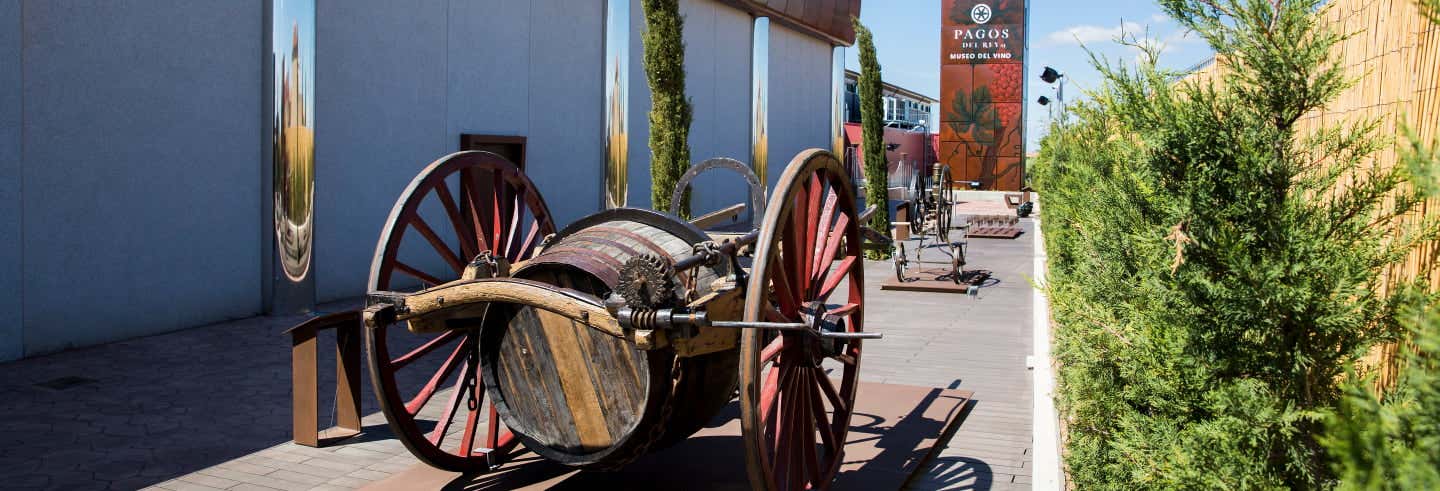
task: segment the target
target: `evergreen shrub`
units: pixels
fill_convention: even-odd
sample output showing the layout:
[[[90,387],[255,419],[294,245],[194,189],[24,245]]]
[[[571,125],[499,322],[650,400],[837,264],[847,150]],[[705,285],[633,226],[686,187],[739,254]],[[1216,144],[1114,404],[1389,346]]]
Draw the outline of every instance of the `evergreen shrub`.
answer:
[[[861,114],[863,169],[865,180],[865,206],[877,206],[877,210],[870,218],[870,228],[890,236],[890,219],[888,213],[888,187],[886,153],[883,140],[884,116],[881,67],[876,52],[871,31],[856,18],[852,18],[857,37],[859,53],[860,70],[857,81],[857,92]],[[889,252],[877,250],[866,250],[866,256],[872,259],[888,258]]]
[[[1373,121],[1333,123],[1318,130],[1299,131],[1298,120],[1333,100],[1352,83],[1335,63],[1331,50],[1344,36],[1316,25],[1322,0],[1161,0],[1167,14],[1205,39],[1227,64],[1219,83],[1188,80],[1155,65],[1155,45],[1130,39],[1145,55],[1132,65],[1091,58],[1105,80],[1043,139],[1031,172],[1041,196],[1058,379],[1057,400],[1066,427],[1065,460],[1069,478],[1079,489],[1308,489],[1332,487],[1350,472],[1327,447],[1328,435],[1357,413],[1343,405],[1355,398],[1348,373],[1371,346],[1403,336],[1402,313],[1422,310],[1429,300],[1418,284],[1385,284],[1385,271],[1439,231],[1436,219],[1401,220],[1417,213],[1430,186],[1420,184],[1422,166],[1374,167],[1372,157],[1389,143]]]
[[[651,110],[649,114],[652,188],[651,201],[653,209],[668,212],[671,206],[672,193],[679,180],[688,169],[691,161],[688,135],[692,119],[692,106],[685,92],[685,79],[683,29],[684,21],[679,11],[678,0],[642,0],[645,19],[645,30],[642,37],[644,67],[651,92]],[[687,189],[682,197],[681,216],[688,217],[690,213],[689,201],[690,193]]]

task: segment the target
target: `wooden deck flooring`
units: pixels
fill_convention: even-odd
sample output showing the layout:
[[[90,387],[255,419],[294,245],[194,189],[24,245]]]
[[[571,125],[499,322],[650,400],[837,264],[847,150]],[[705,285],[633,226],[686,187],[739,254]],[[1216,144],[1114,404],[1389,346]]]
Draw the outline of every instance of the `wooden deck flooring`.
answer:
[[[1015,239],[971,239],[967,269],[989,269],[998,283],[981,289],[978,298],[944,293],[881,291],[881,281],[894,273],[889,262],[868,262],[866,269],[866,330],[884,332],[886,338],[866,344],[861,379],[877,382],[953,388],[974,391],[974,408],[938,458],[914,484],[912,489],[1030,489],[1032,380],[1025,358],[1032,353],[1032,322],[1033,222],[1027,218],[1020,223],[1026,232]],[[925,260],[940,260],[940,252],[926,251]]]

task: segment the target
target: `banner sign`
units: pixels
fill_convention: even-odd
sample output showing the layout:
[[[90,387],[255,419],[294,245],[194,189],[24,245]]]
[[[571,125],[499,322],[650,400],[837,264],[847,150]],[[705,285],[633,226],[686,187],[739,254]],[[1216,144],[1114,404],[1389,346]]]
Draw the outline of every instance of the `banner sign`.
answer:
[[[1024,70],[1026,9],[1025,0],[943,0],[941,16],[941,95],[938,155],[941,162],[950,167],[953,178],[960,181],[979,181],[982,189],[1017,191],[1023,186],[1024,114]]]

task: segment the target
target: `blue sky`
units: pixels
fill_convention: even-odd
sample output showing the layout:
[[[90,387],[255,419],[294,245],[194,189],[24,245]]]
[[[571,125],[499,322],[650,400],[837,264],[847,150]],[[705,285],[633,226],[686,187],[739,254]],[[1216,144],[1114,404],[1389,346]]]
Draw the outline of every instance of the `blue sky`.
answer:
[[[1070,80],[1066,87],[1066,99],[1072,101],[1082,96],[1084,89],[1097,86],[1100,76],[1090,65],[1085,48],[1107,56],[1112,60],[1134,61],[1138,52],[1111,41],[1122,31],[1143,33],[1148,26],[1152,38],[1160,39],[1165,47],[1161,57],[1161,66],[1183,68],[1207,60],[1212,53],[1202,40],[1183,31],[1152,2],[1142,1],[1079,2],[1072,0],[1030,0],[1027,71],[1026,80],[1029,102],[1026,107],[1027,151],[1034,151],[1048,120],[1048,109],[1033,102],[1041,95],[1054,96],[1053,89],[1037,78],[1044,66],[1051,66],[1065,73]],[[941,0],[872,0],[863,3],[861,19],[874,34],[884,81],[939,98],[940,25]],[[858,69],[857,49],[847,49],[847,68]]]

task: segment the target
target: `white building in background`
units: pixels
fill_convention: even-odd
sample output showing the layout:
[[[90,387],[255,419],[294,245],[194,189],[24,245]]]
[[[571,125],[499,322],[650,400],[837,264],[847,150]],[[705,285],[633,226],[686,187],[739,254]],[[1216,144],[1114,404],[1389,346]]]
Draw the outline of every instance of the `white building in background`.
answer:
[[[882,81],[882,93],[886,125],[904,129],[923,129],[933,132],[936,127],[937,99],[906,88]],[[845,120],[850,123],[859,123],[858,95],[856,87],[859,73],[848,68],[845,72]]]

